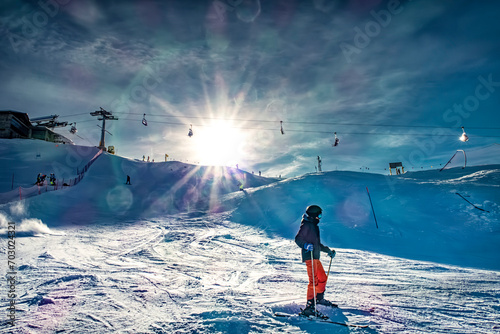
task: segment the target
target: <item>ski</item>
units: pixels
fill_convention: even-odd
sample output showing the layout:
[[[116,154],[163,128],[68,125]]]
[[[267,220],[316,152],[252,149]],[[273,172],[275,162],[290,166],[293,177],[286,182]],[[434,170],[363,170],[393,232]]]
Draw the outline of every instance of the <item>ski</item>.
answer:
[[[280,312],[276,312],[273,314],[277,317],[292,318],[298,317],[296,318],[301,318],[313,321],[328,323],[339,325],[347,327],[366,328],[368,328],[368,325],[362,325],[346,323],[338,322],[332,320],[328,318],[324,319],[315,317],[310,317],[302,316],[298,314],[292,314]]]

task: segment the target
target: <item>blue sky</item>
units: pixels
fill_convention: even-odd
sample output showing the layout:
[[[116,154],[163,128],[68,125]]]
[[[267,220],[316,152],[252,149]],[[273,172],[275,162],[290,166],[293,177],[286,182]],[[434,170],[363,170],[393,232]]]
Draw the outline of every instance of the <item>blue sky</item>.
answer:
[[[103,106],[120,120],[108,122],[107,127],[112,134],[106,137],[106,145],[115,145],[118,154],[133,158],[151,157],[158,161],[168,154],[172,159],[205,164],[222,164],[271,175],[291,176],[314,171],[317,157],[321,156],[324,170],[366,170],[385,173],[389,162],[402,161],[407,170],[435,167],[446,162],[459,149],[484,153],[481,162],[500,162],[497,155],[500,139],[500,44],[499,3],[495,1],[362,1],[294,0],[114,1],[43,0],[39,1],[3,1],[0,7],[0,68],[2,75],[0,86],[1,109],[27,112],[33,118],[57,113],[62,121],[76,122],[80,138],[69,134],[69,128],[57,130],[81,145],[97,145],[100,138],[99,122],[89,114]],[[458,141],[463,125],[471,139],[465,143]],[[340,144],[333,148],[334,132],[338,134]],[[194,136],[190,138],[186,134],[192,124]],[[148,127],[140,123],[145,113]],[[280,132],[281,120],[285,134]]]

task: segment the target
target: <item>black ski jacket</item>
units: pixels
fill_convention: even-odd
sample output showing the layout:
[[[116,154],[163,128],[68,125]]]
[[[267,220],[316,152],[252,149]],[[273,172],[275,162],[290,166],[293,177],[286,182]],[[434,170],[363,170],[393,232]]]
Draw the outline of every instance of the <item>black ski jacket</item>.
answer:
[[[320,251],[328,252],[330,249],[322,244],[320,240],[320,234],[318,225],[319,221],[318,219],[314,219],[304,214],[302,218],[301,224],[298,232],[295,237],[295,241],[298,246],[302,248],[302,262],[304,262],[311,259],[311,252],[304,249],[304,245],[307,243],[312,243],[314,248],[313,253],[313,259],[320,259]]]

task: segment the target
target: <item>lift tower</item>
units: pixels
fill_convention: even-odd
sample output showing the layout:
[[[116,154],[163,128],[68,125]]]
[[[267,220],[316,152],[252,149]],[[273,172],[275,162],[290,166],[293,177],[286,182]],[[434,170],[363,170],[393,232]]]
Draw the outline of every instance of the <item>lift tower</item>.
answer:
[[[102,150],[106,151],[105,142],[105,132],[107,132],[105,128],[105,124],[106,120],[118,120],[118,118],[112,115],[112,113],[105,110],[104,110],[101,106],[99,111],[91,112],[90,115],[94,116],[98,116],[102,117],[97,120],[102,120],[101,135],[101,140],[100,140],[98,148],[102,149]]]

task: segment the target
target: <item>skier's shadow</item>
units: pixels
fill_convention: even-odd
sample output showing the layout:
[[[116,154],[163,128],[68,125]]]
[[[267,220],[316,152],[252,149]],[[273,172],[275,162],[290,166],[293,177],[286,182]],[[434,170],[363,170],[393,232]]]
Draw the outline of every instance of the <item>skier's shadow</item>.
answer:
[[[310,333],[350,333],[354,331],[357,333],[379,333],[376,329],[370,327],[366,328],[345,327],[341,325],[331,323],[316,321],[312,321],[298,317],[291,318],[279,318],[284,320],[282,321],[287,321],[292,325],[296,326],[305,332]],[[333,309],[320,306],[319,305],[318,310],[329,317],[332,321],[340,323],[365,324],[369,324],[368,319],[362,322],[359,320],[349,320],[341,308],[337,308]],[[284,305],[280,307],[273,308],[273,312],[282,312],[292,314],[298,314],[300,310],[299,306],[295,304],[291,305]],[[361,310],[345,309],[349,313],[369,316],[370,312],[365,312]]]
[[[349,309],[337,308],[333,309],[329,308],[325,308],[320,306],[319,310],[329,317],[333,321],[341,323],[363,325],[369,325],[369,318],[372,314],[370,312],[356,309]],[[335,327],[341,327],[331,331],[335,333],[350,333],[354,331],[357,333],[379,333],[376,329],[370,327],[366,328],[345,327],[340,325],[332,324],[322,324],[323,326],[321,330],[324,334],[324,326],[329,325]],[[351,315],[361,315],[365,317],[348,318],[344,313],[346,312]]]

